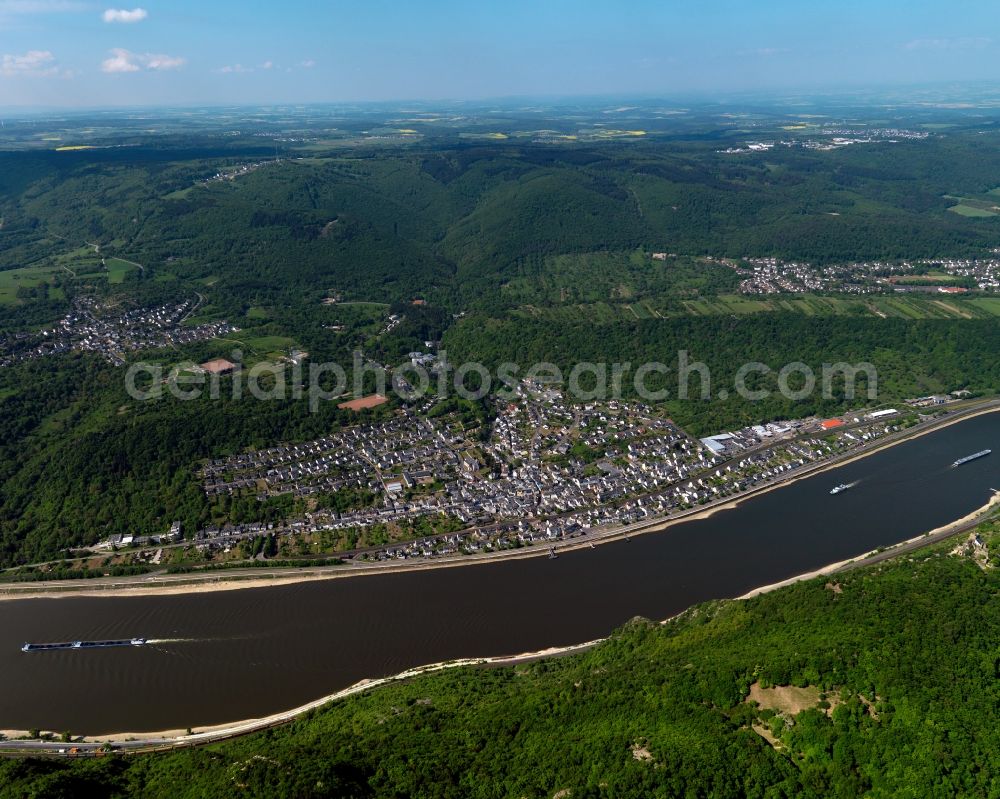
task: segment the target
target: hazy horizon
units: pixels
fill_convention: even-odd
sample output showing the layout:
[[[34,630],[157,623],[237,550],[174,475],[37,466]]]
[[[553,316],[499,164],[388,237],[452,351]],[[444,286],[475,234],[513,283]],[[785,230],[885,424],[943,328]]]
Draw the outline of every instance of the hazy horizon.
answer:
[[[624,92],[603,94],[521,95],[421,98],[278,100],[249,100],[242,102],[206,101],[43,105],[39,104],[3,104],[0,113],[9,117],[56,113],[73,115],[90,113],[249,110],[296,108],[319,108],[425,112],[466,109],[480,112],[494,110],[499,113],[536,111],[543,112],[573,107],[594,110],[610,105],[631,104],[620,112],[657,112],[656,105],[683,106],[687,109],[737,108],[742,104],[791,109],[792,104],[842,104],[906,106],[910,104],[956,110],[1000,109],[1000,80],[962,82],[870,84],[733,91],[709,90],[665,94]],[[956,100],[956,92],[961,92],[963,102]]]

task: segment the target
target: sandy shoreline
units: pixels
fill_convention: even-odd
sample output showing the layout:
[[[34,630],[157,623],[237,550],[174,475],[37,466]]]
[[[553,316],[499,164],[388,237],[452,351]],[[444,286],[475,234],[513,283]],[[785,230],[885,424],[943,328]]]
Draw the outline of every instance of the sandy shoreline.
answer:
[[[588,650],[609,639],[605,637],[582,643],[514,655],[492,656],[458,659],[415,667],[387,677],[362,680],[346,688],[295,708],[265,717],[200,727],[188,734],[186,730],[122,733],[85,736],[67,744],[52,743],[53,747],[68,748],[81,743],[90,744],[106,743],[119,744],[135,742],[135,749],[147,750],[209,743],[247,734],[285,723],[326,705],[381,686],[452,668],[491,665],[513,665],[543,658],[564,656]],[[985,505],[954,521],[883,549],[875,550],[767,585],[756,588],[731,601],[744,601],[801,582],[824,576],[853,567],[863,567],[868,559],[878,557],[891,558],[923,545],[929,545],[958,532],[1000,507],[1000,490],[997,490]],[[16,739],[27,736],[27,731],[0,730],[0,734],[16,745]],[[664,624],[685,613],[687,609],[659,623]],[[50,754],[56,750],[45,750]]]
[[[0,586],[0,601],[22,599],[53,599],[69,597],[169,596],[179,594],[266,588],[309,582],[415,571],[473,566],[525,558],[548,557],[549,547],[542,544],[531,548],[509,550],[491,555],[464,555],[419,563],[415,562],[359,565],[349,562],[343,566],[324,567],[322,571],[291,571],[256,577],[226,577],[222,575],[200,578],[186,575],[171,581],[115,583],[96,583],[92,586],[62,586],[57,582],[45,583],[39,590],[21,589],[15,584]],[[572,541],[554,544],[558,552],[569,552],[621,540],[627,537],[659,532],[685,522],[707,519],[720,511],[736,509],[742,503],[797,482],[849,464],[904,443],[986,414],[1000,412],[998,405],[989,405],[930,426],[915,433],[875,444],[869,448],[839,460],[807,466],[797,473],[701,510],[691,510],[674,517],[641,522],[632,527],[614,528]]]
[[[473,666],[512,665],[548,657],[564,656],[591,649],[607,639],[603,638],[563,647],[553,647],[533,652],[516,655],[457,659],[415,667],[391,676],[374,679],[364,679],[346,688],[290,710],[259,718],[199,727],[188,734],[187,730],[176,729],[164,731],[102,734],[77,737],[71,743],[53,742],[53,746],[69,748],[81,744],[141,742],[143,749],[151,749],[208,743],[247,734],[285,723],[326,705],[385,685],[449,669]],[[16,745],[16,739],[27,735],[27,731],[13,730],[0,730],[0,734]]]
[[[415,667],[387,677],[362,680],[348,687],[292,709],[264,717],[193,728],[190,735],[186,730],[174,730],[90,735],[75,739],[73,743],[59,744],[53,742],[53,747],[67,748],[81,744],[122,744],[134,741],[136,749],[146,750],[205,744],[247,734],[289,722],[311,711],[332,703],[379,687],[447,669],[474,666],[508,666],[544,658],[564,656],[586,651],[608,640],[604,637],[582,643],[514,655],[463,658]],[[946,536],[967,526],[1000,506],[1000,491],[995,491],[989,502],[959,519],[887,548],[873,551],[788,578],[779,582],[754,589],[730,601],[744,601],[801,582],[832,574],[850,567],[863,567],[867,559],[878,556],[893,557],[902,554],[915,545],[936,543],[934,536]],[[27,735],[26,731],[0,729],[0,734],[16,745],[16,739]],[[684,614],[685,610],[660,622],[664,624]]]
[[[877,555],[885,554],[890,557],[899,550],[905,550],[914,545],[925,542],[929,545],[935,536],[946,535],[973,522],[980,517],[1000,506],[1000,491],[995,491],[988,503],[959,519],[888,547],[871,551],[848,559],[827,565],[821,568],[785,579],[776,583],[756,588],[736,599],[742,600],[749,599],[803,581],[830,574],[855,564],[861,565],[864,561]]]
[[[206,577],[183,575],[172,580],[161,578],[148,584],[137,582],[120,583],[108,582],[85,586],[67,585],[51,582],[36,590],[14,584],[0,585],[0,602],[9,600],[72,597],[105,597],[160,596],[285,586],[306,582],[488,564],[502,561],[549,556],[549,545],[541,544],[536,546],[486,555],[458,556],[428,561],[361,565],[353,562],[311,571],[290,570],[257,577],[228,577],[221,575]],[[943,421],[911,434],[877,443],[868,448],[838,460],[810,465],[787,477],[702,509],[688,511],[676,516],[642,522],[627,528],[611,528],[604,532],[592,532],[583,538],[554,544],[557,552],[564,553],[621,540],[628,537],[661,532],[677,524],[706,519],[721,511],[736,509],[742,503],[797,482],[849,464],[904,443],[985,414],[1000,412],[1000,407],[992,404]]]

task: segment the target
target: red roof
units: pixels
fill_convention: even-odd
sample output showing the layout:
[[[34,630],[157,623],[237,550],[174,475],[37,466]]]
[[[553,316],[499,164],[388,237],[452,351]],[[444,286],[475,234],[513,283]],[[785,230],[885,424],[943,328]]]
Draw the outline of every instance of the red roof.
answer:
[[[821,427],[826,430],[836,428],[844,425],[844,422],[840,419],[829,419],[821,422]]]

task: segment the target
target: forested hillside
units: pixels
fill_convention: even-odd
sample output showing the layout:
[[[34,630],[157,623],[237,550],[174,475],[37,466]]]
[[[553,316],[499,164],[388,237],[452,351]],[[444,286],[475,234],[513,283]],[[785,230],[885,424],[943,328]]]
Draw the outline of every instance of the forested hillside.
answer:
[[[350,365],[356,351],[391,367],[428,342],[442,342],[452,362],[552,361],[567,369],[578,361],[675,363],[679,349],[713,369],[712,401],[663,401],[673,418],[699,434],[766,419],[837,411],[866,404],[843,397],[747,402],[732,391],[733,373],[745,361],[761,361],[776,369],[790,362],[871,362],[879,369],[879,402],[956,389],[997,391],[996,298],[938,300],[930,296],[811,295],[757,300],[738,294],[740,258],[771,256],[828,264],[863,259],[986,257],[1000,242],[1000,218],[988,210],[1000,178],[996,132],[972,118],[949,123],[948,134],[825,150],[781,146],[766,152],[723,152],[741,134],[712,122],[649,123],[656,134],[628,142],[602,134],[554,143],[523,136],[484,140],[485,123],[461,132],[446,127],[414,142],[281,140],[281,145],[220,132],[148,137],[124,121],[116,139],[64,151],[29,148],[0,152],[0,343],[13,346],[89,298],[111,313],[186,300],[198,309],[186,325],[225,320],[239,333],[166,349],[124,354],[166,364],[238,356],[248,365],[307,351],[311,362]],[[0,368],[0,566],[40,559],[117,532],[161,533],[179,519],[187,531],[228,517],[199,490],[194,474],[200,460],[245,448],[314,437],[349,420],[328,406],[311,415],[306,400],[136,404],[125,394],[121,370],[94,356],[70,353]],[[344,122],[352,137],[371,122]],[[952,213],[960,198],[976,214]],[[785,136],[780,116],[769,135]]]
[[[996,220],[945,213],[957,197],[983,196],[1000,184],[1000,157],[984,138],[969,135],[827,152],[779,151],[734,157],[695,143],[567,146],[502,144],[474,144],[292,157],[229,181],[205,181],[220,165],[262,157],[259,148],[177,150],[148,148],[39,154],[3,153],[0,201],[4,214],[0,268],[26,267],[67,246],[92,242],[130,255],[150,268],[140,279],[194,281],[211,277],[213,300],[226,310],[263,301],[314,298],[333,287],[350,298],[394,302],[423,294],[457,310],[472,305],[487,310],[503,302],[496,292],[527,258],[641,248],[721,257],[768,256],[826,262],[862,259],[981,255],[997,242]]]
[[[994,354],[1000,346],[1000,325],[991,320],[950,321],[849,318],[811,319],[801,315],[783,313],[733,317],[689,317],[680,319],[553,324],[542,319],[520,318],[498,320],[470,315],[451,328],[444,341],[454,362],[478,359],[495,370],[500,363],[530,364],[553,361],[567,376],[576,362],[603,362],[633,365],[622,382],[624,395],[635,397],[634,368],[648,362],[662,362],[670,371],[665,375],[647,377],[646,388],[669,392],[663,402],[692,431],[705,434],[762,420],[804,417],[867,404],[869,385],[862,374],[855,383],[852,398],[845,397],[845,384],[834,379],[829,399],[818,390],[799,402],[785,397],[778,391],[777,372],[786,364],[799,360],[813,370],[819,384],[824,364],[869,362],[876,368],[878,396],[885,399],[918,396],[963,385],[982,393],[1000,391],[1000,366]],[[760,362],[772,371],[747,383],[747,389],[769,391],[768,398],[750,401],[739,396],[734,388],[738,368],[748,362]],[[696,371],[686,382],[689,396],[680,398],[679,355],[683,350],[691,363],[705,363],[710,379],[705,385]],[[710,396],[702,399],[703,386]]]
[[[921,552],[904,561],[785,588],[752,600],[699,606],[663,626],[637,619],[588,654],[501,668],[453,670],[375,691],[320,710],[286,727],[220,745],[169,754],[72,762],[8,761],[0,762],[0,796],[273,797],[635,797],[854,797],[858,796],[983,797],[1000,792],[996,764],[1000,743],[1000,686],[997,676],[1000,641],[1000,576],[954,556]]]

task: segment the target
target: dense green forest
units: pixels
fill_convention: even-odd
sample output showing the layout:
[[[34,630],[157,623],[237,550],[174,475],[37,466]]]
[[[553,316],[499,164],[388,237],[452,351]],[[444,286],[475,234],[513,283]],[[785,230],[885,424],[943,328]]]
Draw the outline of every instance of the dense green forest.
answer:
[[[561,368],[565,377],[577,362],[631,363],[633,368],[622,382],[624,396],[635,397],[634,369],[645,362],[663,362],[671,371],[663,378],[650,377],[646,387],[669,392],[663,402],[676,419],[693,431],[706,434],[764,420],[802,417],[872,404],[863,377],[856,382],[853,399],[844,396],[844,383],[833,380],[831,396],[825,400],[819,388],[801,401],[788,400],[778,391],[777,372],[786,364],[801,360],[820,378],[824,364],[869,362],[876,368],[879,399],[890,400],[965,387],[984,393],[1000,391],[1000,363],[993,355],[1000,346],[1000,325],[988,320],[951,321],[854,318],[811,319],[801,315],[782,313],[742,317],[710,317],[589,324],[579,322],[553,325],[545,321],[521,318],[500,320],[469,316],[450,329],[444,341],[454,362],[477,358],[495,370],[503,362],[527,365],[549,360]],[[733,388],[740,365],[755,361],[766,365],[773,371],[747,387],[771,393],[762,400],[743,399]],[[700,362],[708,367],[710,380],[704,383],[695,371],[685,383],[689,389],[687,399],[679,398],[678,358],[681,351],[688,352],[689,363]],[[711,394],[702,400],[703,387]]]
[[[290,725],[223,744],[177,753],[71,762],[10,759],[0,763],[0,796],[273,797],[672,797],[986,797],[999,795],[1000,709],[1000,575],[940,550],[918,552],[905,560],[796,585],[746,601],[726,601],[695,607],[664,626],[636,619],[589,653],[502,668],[453,670],[386,687],[316,711]]]
[[[1000,183],[1000,158],[990,136],[969,134],[821,152],[792,149],[734,157],[696,140],[577,145],[453,143],[293,157],[266,165],[232,181],[204,181],[221,164],[262,157],[259,150],[179,150],[139,147],[123,152],[0,153],[0,206],[4,215],[0,269],[23,268],[92,242],[148,265],[139,279],[207,285],[215,312],[233,315],[253,305],[311,303],[333,289],[348,298],[392,303],[422,296],[455,310],[511,308],[513,300],[500,287],[548,257],[642,248],[716,257],[771,256],[825,263],[855,260],[982,255],[997,242],[997,221],[946,212],[960,198],[987,197]]]
[[[494,117],[438,126],[412,142],[375,143],[361,133],[382,128],[366,115],[343,122],[342,139],[276,145],[211,129],[208,120],[184,126],[166,119],[162,138],[146,137],[126,118],[114,132],[87,119],[59,136],[95,142],[96,150],[40,150],[37,132],[0,150],[0,344],[54,322],[84,295],[121,310],[184,299],[200,303],[190,325],[224,318],[240,329],[231,337],[127,356],[174,364],[241,353],[248,364],[304,348],[312,361],[350,364],[355,350],[391,367],[428,341],[442,341],[451,362],[553,361],[565,368],[578,361],[675,361],[680,349],[713,369],[713,400],[663,401],[675,419],[695,432],[713,432],[747,422],[836,411],[865,404],[842,397],[747,402],[732,393],[732,374],[741,363],[871,362],[879,369],[879,402],[957,388],[997,391],[995,299],[935,301],[918,297],[878,302],[843,295],[762,302],[734,296],[740,279],[724,260],[766,255],[825,264],[862,259],[982,257],[998,244],[1000,218],[951,213],[957,197],[984,206],[1000,183],[1000,155],[994,123],[957,114],[945,120],[948,133],[823,151],[792,146],[735,155],[720,150],[748,135],[713,111],[674,122],[649,120],[649,136],[628,142],[605,136],[604,122],[547,121],[568,136],[577,123],[591,126],[578,140],[555,143],[517,134],[504,141],[480,139],[500,124],[525,127],[524,119]],[[0,566],[29,562],[117,532],[160,533],[178,519],[187,531],[225,519],[226,510],[207,501],[194,479],[198,461],[247,447],[315,437],[347,421],[329,402],[312,414],[305,400],[134,403],[125,394],[121,371],[94,356],[67,354],[0,369]],[[787,114],[756,111],[759,136],[784,136]],[[899,127],[942,122],[916,112]],[[213,177],[248,165],[254,167],[228,180]],[[668,262],[652,260],[653,252],[678,254]],[[114,274],[104,261],[122,257]]]
[[[0,521],[0,563],[39,561],[68,547],[94,542],[96,533],[147,531],[162,533],[174,519],[191,531],[217,520],[195,477],[196,462],[212,453],[232,453],[246,447],[263,447],[277,440],[306,440],[387,411],[381,410],[349,415],[325,401],[314,414],[305,400],[258,401],[249,396],[237,400],[225,391],[218,400],[178,401],[169,396],[142,404],[129,400],[117,371],[94,357],[62,358],[58,370],[51,362],[35,361],[0,376],[24,387],[0,400],[0,412],[10,423],[1,442],[0,477],[4,487]]]

